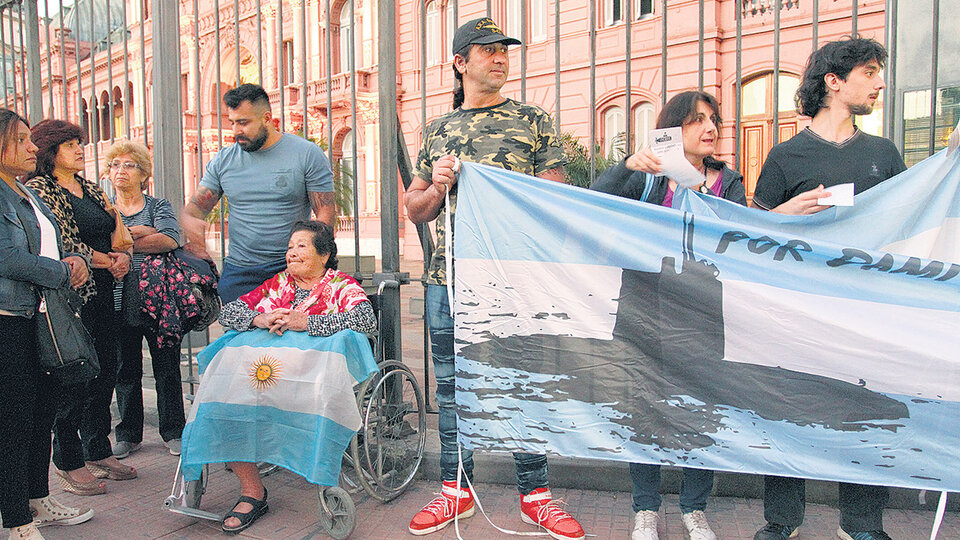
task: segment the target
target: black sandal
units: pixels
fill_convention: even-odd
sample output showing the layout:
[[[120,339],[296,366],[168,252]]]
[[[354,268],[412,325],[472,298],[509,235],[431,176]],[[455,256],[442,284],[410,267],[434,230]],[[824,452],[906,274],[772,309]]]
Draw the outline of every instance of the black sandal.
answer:
[[[269,509],[267,502],[267,491],[264,487],[264,492],[263,499],[259,500],[246,496],[240,496],[234,508],[244,501],[253,507],[250,511],[243,513],[232,510],[225,515],[221,521],[221,530],[226,533],[233,534],[239,533],[252,525],[255,521],[266,513]],[[225,525],[225,521],[231,517],[236,517],[240,522],[240,526],[233,528],[229,528]]]

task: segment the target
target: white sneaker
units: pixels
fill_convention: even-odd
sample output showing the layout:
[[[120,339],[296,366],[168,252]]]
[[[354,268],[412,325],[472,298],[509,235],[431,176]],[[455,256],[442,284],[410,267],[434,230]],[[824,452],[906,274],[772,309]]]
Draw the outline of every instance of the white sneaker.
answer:
[[[698,510],[681,514],[682,521],[687,532],[687,535],[690,540],[717,540],[717,537],[710,527],[710,526],[703,511]]]
[[[631,540],[659,540],[658,529],[659,517],[657,512],[645,510],[636,513],[635,518],[634,530],[631,535]]]
[[[34,519],[33,523],[38,527],[42,527],[52,525],[73,525],[82,523],[91,519],[94,515],[94,510],[87,508],[77,508],[65,506],[50,495],[37,499],[30,499],[29,503]]]
[[[9,540],[45,540],[33,522],[19,527],[11,528],[10,527]]]
[[[181,456],[181,439],[179,438],[169,440],[164,442],[164,444],[167,447],[170,454],[176,456]]]

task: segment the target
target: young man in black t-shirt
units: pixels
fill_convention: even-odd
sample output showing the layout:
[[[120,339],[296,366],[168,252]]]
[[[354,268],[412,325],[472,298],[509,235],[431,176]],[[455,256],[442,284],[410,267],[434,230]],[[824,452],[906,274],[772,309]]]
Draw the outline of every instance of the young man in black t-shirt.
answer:
[[[880,91],[886,88],[880,73],[887,56],[885,49],[874,40],[854,38],[828,43],[811,55],[796,97],[799,113],[812,117],[811,125],[791,139],[774,147],[769,154],[758,180],[752,206],[784,214],[803,215],[816,213],[830,207],[819,204],[818,199],[829,194],[828,187],[853,182],[855,194],[870,188],[907,169],[895,145],[888,140],[861,132],[853,122],[854,116],[872,113]],[[840,526],[836,534],[843,540],[890,540],[882,525],[882,511],[889,497],[888,487],[851,484],[840,482],[839,489]],[[766,476],[764,498],[766,526],[755,534],[754,540],[778,540],[795,536],[803,518],[805,506],[805,483],[803,479]]]

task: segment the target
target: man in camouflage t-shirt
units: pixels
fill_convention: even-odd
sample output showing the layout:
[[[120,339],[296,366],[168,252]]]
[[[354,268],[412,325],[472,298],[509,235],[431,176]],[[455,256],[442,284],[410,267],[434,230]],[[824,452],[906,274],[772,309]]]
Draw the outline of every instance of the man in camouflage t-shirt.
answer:
[[[437,220],[438,242],[427,275],[426,315],[430,333],[437,388],[443,488],[439,496],[424,507],[411,521],[409,531],[417,536],[443,529],[459,513],[460,520],[474,515],[473,493],[464,485],[456,485],[458,456],[454,353],[454,322],[450,315],[447,289],[445,212],[455,213],[457,176],[454,167],[457,159],[481,163],[560,182],[564,181],[565,157],[550,115],[540,107],[520,103],[502,96],[500,91],[506,81],[509,65],[507,46],[521,42],[505,36],[490,18],[482,18],[467,22],[457,30],[453,40],[455,87],[453,111],[433,121],[425,128],[423,143],[417,162],[417,174],[404,196],[408,216],[415,224]],[[541,526],[557,539],[581,539],[585,535],[579,522],[552,502],[547,479],[547,464],[545,455],[515,453],[518,489],[521,495],[521,517],[525,522]],[[464,475],[472,481],[473,461],[471,451],[462,449]],[[450,194],[450,208],[444,205],[447,190]]]

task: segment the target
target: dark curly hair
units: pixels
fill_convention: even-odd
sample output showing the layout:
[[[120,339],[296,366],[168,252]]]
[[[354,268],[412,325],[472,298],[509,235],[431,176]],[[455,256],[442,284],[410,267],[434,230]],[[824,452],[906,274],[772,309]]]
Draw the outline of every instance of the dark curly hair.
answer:
[[[813,118],[824,106],[828,93],[824,77],[831,73],[845,81],[851,70],[875,60],[883,69],[888,56],[886,49],[878,42],[869,38],[850,37],[837,41],[829,42],[810,55],[800,84],[795,97],[795,102],[798,113]]]
[[[51,175],[55,168],[55,164],[60,145],[71,140],[79,140],[82,144],[86,138],[86,134],[82,128],[72,123],[62,120],[48,119],[35,124],[31,130],[31,135],[33,142],[39,149],[36,154],[37,160],[37,167],[30,177]]]
[[[290,234],[300,231],[305,231],[313,233],[313,244],[316,250],[319,255],[327,254],[329,255],[324,268],[331,269],[337,269],[338,265],[337,252],[337,247],[334,237],[334,231],[333,227],[325,223],[314,220],[305,220],[295,223]]]
[[[719,130],[722,124],[719,104],[717,100],[712,94],[701,91],[686,91],[676,95],[668,101],[658,116],[656,124],[657,129],[676,127],[680,127],[694,120],[697,116],[698,103],[704,102],[713,112],[711,119],[717,128],[719,138]],[[717,170],[721,170],[725,163],[713,157],[708,157],[704,159],[704,165]]]

